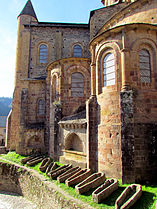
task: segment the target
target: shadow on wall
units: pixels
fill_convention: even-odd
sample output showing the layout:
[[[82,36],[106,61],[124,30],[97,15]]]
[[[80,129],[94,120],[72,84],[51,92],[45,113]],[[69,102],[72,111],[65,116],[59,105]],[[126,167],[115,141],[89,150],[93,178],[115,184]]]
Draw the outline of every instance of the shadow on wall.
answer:
[[[67,139],[66,138],[65,145],[65,149],[67,150],[74,151],[83,152],[83,147],[82,142],[79,137],[79,136],[74,133],[72,133],[72,135],[71,133]]]

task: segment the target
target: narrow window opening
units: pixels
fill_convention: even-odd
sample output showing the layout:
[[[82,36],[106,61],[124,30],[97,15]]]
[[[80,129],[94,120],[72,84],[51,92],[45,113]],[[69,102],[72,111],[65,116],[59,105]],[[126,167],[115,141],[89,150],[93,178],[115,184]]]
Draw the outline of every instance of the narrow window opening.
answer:
[[[79,45],[75,45],[73,48],[73,56],[76,57],[82,57],[82,47]]]
[[[83,97],[84,95],[84,75],[83,77],[82,73],[73,73],[71,76],[71,96],[74,97]]]
[[[44,100],[40,99],[38,102],[38,114],[41,115],[45,114],[45,105]]]
[[[150,55],[148,51],[149,50],[143,49],[139,52],[140,69],[140,79],[142,83],[151,83],[151,68]]]
[[[41,44],[43,45],[40,45],[39,52],[39,63],[47,63],[47,46],[45,44]]]

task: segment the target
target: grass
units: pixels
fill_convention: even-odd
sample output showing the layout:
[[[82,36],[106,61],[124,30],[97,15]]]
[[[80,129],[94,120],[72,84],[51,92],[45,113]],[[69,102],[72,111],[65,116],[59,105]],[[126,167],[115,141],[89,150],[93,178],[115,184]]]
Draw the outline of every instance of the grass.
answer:
[[[111,209],[115,208],[115,202],[118,197],[128,185],[129,184],[123,184],[123,186],[120,180],[119,183],[119,189],[113,193],[100,204],[97,204],[92,201],[92,191],[90,191],[82,195],[80,195],[76,193],[74,188],[66,186],[64,183],[58,183],[57,180],[50,180],[50,179],[45,173],[41,172],[39,168],[41,163],[39,163],[36,165],[28,168],[31,168],[37,171],[39,174],[44,175],[45,178],[51,181],[57,185],[59,187],[65,191],[70,195],[75,198],[82,200],[82,201],[87,203],[93,207],[95,208],[102,209]],[[157,185],[152,186],[148,185],[142,185],[142,192],[143,190],[142,196],[136,203],[132,208],[133,209],[156,209],[157,199]],[[20,160],[27,156],[24,156],[17,154],[14,152],[9,152],[8,154],[4,155],[0,155],[1,158],[0,161],[3,161],[8,160],[17,164],[22,165]],[[58,163],[58,165],[60,165],[61,166],[63,164]],[[24,166],[28,167],[27,165]]]

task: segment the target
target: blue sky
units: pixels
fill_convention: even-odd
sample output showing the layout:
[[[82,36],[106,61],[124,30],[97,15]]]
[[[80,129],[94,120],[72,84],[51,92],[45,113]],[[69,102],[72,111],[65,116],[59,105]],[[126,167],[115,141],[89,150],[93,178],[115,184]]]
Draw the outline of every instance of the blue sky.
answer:
[[[17,23],[17,17],[23,8],[27,0],[7,0],[3,1],[1,0],[0,7],[0,63],[1,61],[0,68],[0,97],[4,96],[7,97],[12,97],[13,93],[14,85],[14,73],[15,67],[16,45]],[[103,7],[101,0],[43,0],[31,0],[37,16],[40,22],[69,22],[84,23],[88,23],[90,11]]]

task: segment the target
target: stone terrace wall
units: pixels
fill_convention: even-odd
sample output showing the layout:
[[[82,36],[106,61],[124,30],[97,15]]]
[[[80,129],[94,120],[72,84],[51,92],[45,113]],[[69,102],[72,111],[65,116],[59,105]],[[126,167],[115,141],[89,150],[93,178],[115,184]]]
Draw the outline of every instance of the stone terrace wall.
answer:
[[[65,193],[52,182],[47,181],[44,177],[40,175],[36,172],[24,167],[17,165],[16,165],[0,162],[0,185],[1,191],[14,192],[24,196],[26,198],[36,203],[37,207],[41,209],[58,208],[70,209],[79,208],[81,209],[86,208],[92,208],[84,203],[71,197],[67,194]]]

